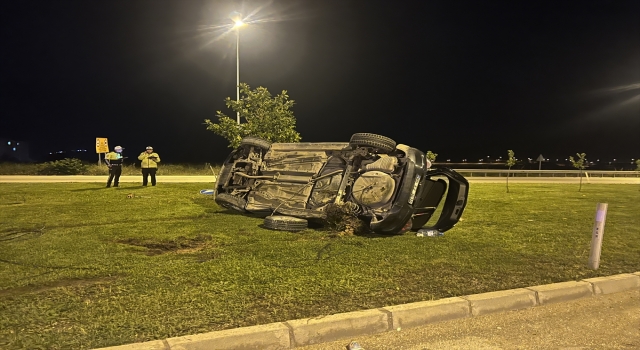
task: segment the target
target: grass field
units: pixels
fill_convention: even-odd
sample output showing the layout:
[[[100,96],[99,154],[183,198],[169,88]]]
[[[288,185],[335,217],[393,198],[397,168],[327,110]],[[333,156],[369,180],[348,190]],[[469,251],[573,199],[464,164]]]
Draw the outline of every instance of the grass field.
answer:
[[[410,234],[389,237],[365,236],[334,238],[326,231],[310,229],[299,233],[276,232],[261,228],[262,219],[234,214],[217,206],[211,198],[197,193],[206,184],[161,184],[147,188],[128,186],[106,189],[101,184],[0,184],[0,349],[70,349],[102,347],[223,329],[440,298],[628,272],[640,271],[640,190],[634,185],[585,185],[580,193],[576,186],[512,184],[508,195],[503,184],[472,184],[469,203],[462,222],[439,238],[420,238]],[[600,270],[586,269],[595,208],[598,202],[609,203]]]

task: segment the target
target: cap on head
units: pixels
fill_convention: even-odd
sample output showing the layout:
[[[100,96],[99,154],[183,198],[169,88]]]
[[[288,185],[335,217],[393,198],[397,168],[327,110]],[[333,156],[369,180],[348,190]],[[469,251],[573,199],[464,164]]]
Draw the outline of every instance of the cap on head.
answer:
[[[119,152],[123,150],[124,148],[120,146],[115,146],[114,149],[116,152]]]
[[[149,146],[148,147],[147,145],[146,150],[153,150],[153,147]]]

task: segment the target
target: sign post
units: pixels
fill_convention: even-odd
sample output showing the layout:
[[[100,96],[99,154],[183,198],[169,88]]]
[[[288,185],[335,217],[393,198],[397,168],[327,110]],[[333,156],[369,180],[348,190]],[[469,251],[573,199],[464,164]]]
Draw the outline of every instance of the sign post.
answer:
[[[596,215],[593,229],[588,267],[591,269],[596,270],[598,269],[600,261],[600,256],[602,244],[607,211],[608,205],[607,203],[598,203],[596,210]]]
[[[539,170],[541,170],[541,162],[545,160],[545,159],[541,153],[537,159],[538,163],[539,161]]]
[[[101,158],[100,153],[108,153],[109,149],[108,144],[108,139],[106,138],[96,138],[96,152],[98,155],[98,164],[100,167],[101,163]]]

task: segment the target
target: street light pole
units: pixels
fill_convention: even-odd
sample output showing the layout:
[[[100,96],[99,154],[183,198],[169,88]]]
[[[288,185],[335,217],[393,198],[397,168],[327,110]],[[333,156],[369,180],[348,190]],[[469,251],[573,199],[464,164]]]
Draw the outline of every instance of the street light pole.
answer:
[[[240,30],[240,26],[236,25],[237,42],[236,45],[237,69],[237,82],[236,86],[237,90],[237,101],[239,104],[239,86],[240,78],[239,80],[240,74],[240,70],[239,63],[240,65],[239,54],[239,44],[240,40],[239,36]],[[239,126],[240,122],[240,114],[238,110],[237,115],[237,123]]]

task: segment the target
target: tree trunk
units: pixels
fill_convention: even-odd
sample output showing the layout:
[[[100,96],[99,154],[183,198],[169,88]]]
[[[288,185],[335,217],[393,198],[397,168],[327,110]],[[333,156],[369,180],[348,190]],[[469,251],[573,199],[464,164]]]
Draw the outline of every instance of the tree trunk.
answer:
[[[511,168],[510,166],[507,174],[506,183],[507,193],[509,193],[509,189],[508,182],[510,174],[510,170]]]
[[[579,192],[581,192],[582,182],[582,170],[580,170],[580,176],[579,174],[580,178],[580,181]]]

